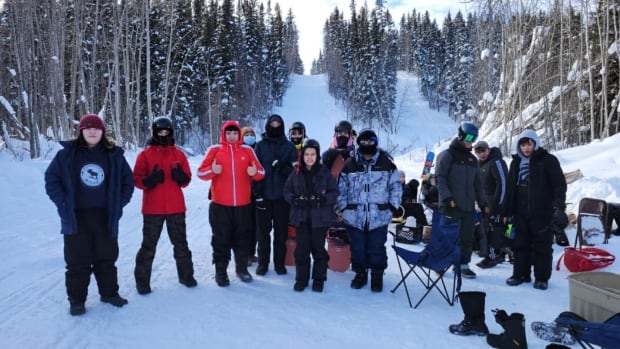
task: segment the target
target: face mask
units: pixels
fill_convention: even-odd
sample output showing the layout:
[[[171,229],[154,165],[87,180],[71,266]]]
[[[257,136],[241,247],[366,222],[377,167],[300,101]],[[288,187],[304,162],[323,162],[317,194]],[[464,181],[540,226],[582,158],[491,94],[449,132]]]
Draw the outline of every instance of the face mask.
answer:
[[[367,145],[362,145],[360,144],[358,148],[360,153],[364,155],[373,155],[376,153],[377,149],[377,144]]]
[[[349,138],[348,136],[337,136],[336,139],[337,147],[340,148],[345,148],[348,146]]]
[[[256,137],[251,135],[247,135],[243,137],[243,142],[248,145],[254,145],[256,141]]]

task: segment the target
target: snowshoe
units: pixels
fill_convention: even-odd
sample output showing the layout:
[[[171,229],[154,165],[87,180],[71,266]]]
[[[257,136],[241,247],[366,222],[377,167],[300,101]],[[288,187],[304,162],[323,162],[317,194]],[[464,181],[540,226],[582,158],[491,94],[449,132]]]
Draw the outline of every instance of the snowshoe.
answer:
[[[569,329],[554,322],[550,323],[540,322],[532,322],[531,327],[536,336],[546,341],[568,345],[572,345],[576,343],[575,338],[571,334]]]

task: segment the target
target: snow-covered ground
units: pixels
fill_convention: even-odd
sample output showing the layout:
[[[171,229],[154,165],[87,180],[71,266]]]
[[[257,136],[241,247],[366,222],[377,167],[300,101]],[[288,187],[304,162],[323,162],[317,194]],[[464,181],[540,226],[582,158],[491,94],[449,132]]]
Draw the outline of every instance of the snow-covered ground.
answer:
[[[464,319],[460,305],[450,306],[434,292],[415,310],[409,308],[402,288],[393,294],[388,291],[401,279],[392,251],[388,247],[389,267],[386,271],[384,293],[372,294],[367,286],[359,291],[349,288],[352,272],[329,272],[324,293],[293,292],[294,268],[289,266],[287,275],[279,276],[272,271],[247,285],[234,278],[234,267],[230,265],[231,285],[226,288],[216,287],[211,257],[207,194],[209,183],[195,178],[186,190],[188,236],[190,248],[193,252],[198,288],[188,289],[178,283],[170,243],[166,234],[162,234],[153,268],[152,293],[146,296],[136,294],[133,276],[134,258],[141,242],[142,217],[140,213],[141,190],[136,191],[121,220],[120,255],[117,265],[121,293],[130,303],[121,309],[100,302],[92,279],[86,314],[80,317],[69,316],[64,284],[63,244],[55,208],[44,193],[43,173],[55,151],[43,159],[16,161],[6,152],[0,152],[0,191],[3,201],[0,205],[0,254],[3,258],[0,268],[0,348],[265,348],[277,346],[303,348],[480,348],[487,347],[484,337],[460,337],[448,333],[448,325]],[[505,263],[487,271],[472,267],[478,274],[476,280],[463,280],[463,291],[477,290],[486,292],[486,322],[492,334],[502,330],[493,320],[491,309],[502,308],[509,312],[524,312],[527,319],[529,348],[543,348],[547,343],[535,337],[528,327],[531,321],[551,321],[562,311],[569,309],[568,273],[563,265],[560,272],[554,271],[547,291],[535,290],[530,283],[515,287],[506,286],[505,281],[511,274],[511,265]],[[419,176],[424,155],[428,149],[439,151],[447,146],[446,140],[456,134],[457,125],[444,114],[430,110],[418,94],[417,79],[401,73],[399,85],[399,128],[395,135],[379,134],[380,144],[397,145],[406,152],[396,152],[396,162],[412,179]],[[569,185],[567,200],[575,205],[583,197],[594,197],[620,203],[620,170],[616,151],[620,145],[619,135],[581,147],[556,153],[565,171],[580,169],[586,177]],[[285,118],[286,128],[294,121],[304,121],[308,133],[326,148],[331,138],[334,124],[346,115],[327,93],[326,76],[296,76],[281,108],[276,111]],[[608,245],[598,245],[620,257],[620,238],[613,236]],[[411,282],[410,291],[416,296],[420,296],[421,288]],[[198,156],[189,160],[194,171],[202,159]],[[620,273],[620,262],[604,270]],[[128,161],[133,166],[137,153],[128,152]],[[554,245],[555,261],[563,249]],[[570,240],[574,238],[575,228],[567,229]],[[487,139],[492,146],[496,140]]]

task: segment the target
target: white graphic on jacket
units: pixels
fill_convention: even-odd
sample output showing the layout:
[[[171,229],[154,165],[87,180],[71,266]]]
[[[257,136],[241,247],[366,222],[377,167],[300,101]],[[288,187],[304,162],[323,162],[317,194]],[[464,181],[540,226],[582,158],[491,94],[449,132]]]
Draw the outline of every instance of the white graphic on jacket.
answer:
[[[99,165],[95,164],[87,164],[82,167],[80,174],[80,178],[83,184],[89,187],[95,187],[99,186],[104,182],[105,176],[103,169]]]

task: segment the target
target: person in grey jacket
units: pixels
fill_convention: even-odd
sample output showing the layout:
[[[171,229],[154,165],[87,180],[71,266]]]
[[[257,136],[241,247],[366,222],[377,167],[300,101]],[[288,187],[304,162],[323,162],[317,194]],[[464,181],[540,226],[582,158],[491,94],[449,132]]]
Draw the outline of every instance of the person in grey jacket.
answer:
[[[451,143],[449,148],[438,154],[435,174],[437,178],[437,184],[439,195],[440,211],[450,220],[458,220],[460,224],[459,237],[459,242],[461,253],[461,273],[463,277],[475,278],[476,274],[469,268],[473,246],[474,226],[474,214],[476,200],[483,214],[488,214],[488,210],[482,189],[478,159],[471,153],[472,145],[476,140],[478,135],[478,128],[470,122],[462,122],[458,130],[458,136]]]
[[[363,129],[357,139],[358,148],[354,155],[346,160],[338,185],[339,191],[337,207],[341,213],[350,235],[350,240],[352,268],[356,274],[351,283],[351,288],[359,289],[366,285],[368,280],[368,269],[371,268],[371,292],[381,292],[383,285],[383,273],[387,265],[387,257],[385,245],[387,238],[387,228],[392,218],[392,212],[396,211],[401,204],[402,186],[400,182],[399,173],[391,157],[384,151],[378,148],[378,139],[376,133],[370,129]]]

